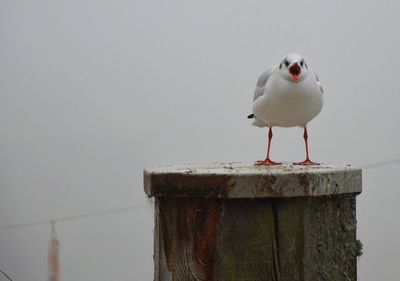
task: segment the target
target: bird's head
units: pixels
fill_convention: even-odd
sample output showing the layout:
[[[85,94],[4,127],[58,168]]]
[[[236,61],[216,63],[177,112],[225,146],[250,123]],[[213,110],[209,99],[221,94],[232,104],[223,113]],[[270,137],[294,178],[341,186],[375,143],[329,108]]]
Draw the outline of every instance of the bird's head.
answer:
[[[282,77],[289,81],[296,82],[301,81],[308,75],[309,71],[308,67],[303,57],[297,54],[289,54],[284,57],[284,58],[279,65],[279,72]]]

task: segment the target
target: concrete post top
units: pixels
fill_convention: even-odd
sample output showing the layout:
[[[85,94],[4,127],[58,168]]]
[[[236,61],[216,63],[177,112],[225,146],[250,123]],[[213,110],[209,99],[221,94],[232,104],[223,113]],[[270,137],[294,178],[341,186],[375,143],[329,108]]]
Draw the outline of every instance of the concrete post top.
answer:
[[[167,166],[144,170],[144,187],[146,194],[150,197],[193,197],[216,198],[257,198],[280,197],[306,197],[352,193],[360,193],[362,189],[361,169],[355,168],[348,165],[330,165],[306,166],[287,164],[272,166],[257,166],[252,163],[213,163],[211,164],[192,164],[177,166]]]

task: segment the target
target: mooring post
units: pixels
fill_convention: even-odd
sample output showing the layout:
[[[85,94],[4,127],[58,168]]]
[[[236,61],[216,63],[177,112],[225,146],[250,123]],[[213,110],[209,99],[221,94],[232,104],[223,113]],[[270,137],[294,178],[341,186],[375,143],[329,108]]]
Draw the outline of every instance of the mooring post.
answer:
[[[154,245],[155,281],[186,281],[190,280],[217,281],[259,281],[263,280],[284,281],[334,281],[357,281],[357,256],[361,253],[360,244],[356,237],[356,196],[362,191],[361,170],[347,166],[294,166],[290,165],[270,166],[256,166],[252,164],[235,163],[221,164],[216,163],[208,165],[171,166],[144,170],[144,186],[146,194],[150,197],[155,197],[155,236]]]

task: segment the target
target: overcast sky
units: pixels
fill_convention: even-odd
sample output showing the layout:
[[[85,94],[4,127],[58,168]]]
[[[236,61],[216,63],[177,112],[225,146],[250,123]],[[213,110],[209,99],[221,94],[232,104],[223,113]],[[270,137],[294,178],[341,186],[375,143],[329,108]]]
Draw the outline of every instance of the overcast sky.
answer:
[[[301,53],[309,64],[319,75],[325,91],[325,104],[322,113],[309,124],[310,153],[313,160],[328,163],[350,163],[358,165],[400,157],[399,144],[400,98],[399,67],[400,33],[400,1],[210,1],[127,1],[73,0],[65,1],[43,0],[0,0],[0,226],[55,218],[127,206],[139,206],[126,212],[56,224],[61,246],[61,279],[89,281],[116,280],[153,280],[152,210],[143,193],[142,169],[156,165],[222,161],[253,161],[265,157],[266,130],[252,127],[245,116],[251,112],[252,96],[258,76],[268,67],[279,62],[287,52]],[[358,197],[358,235],[364,244],[364,254],[359,261],[359,279],[365,281],[398,281],[400,255],[399,196],[398,165],[363,171],[363,194]],[[46,281],[46,257],[50,226],[42,225],[0,232],[0,267],[17,281]],[[301,129],[275,129],[271,156],[278,161],[298,161],[305,159]]]

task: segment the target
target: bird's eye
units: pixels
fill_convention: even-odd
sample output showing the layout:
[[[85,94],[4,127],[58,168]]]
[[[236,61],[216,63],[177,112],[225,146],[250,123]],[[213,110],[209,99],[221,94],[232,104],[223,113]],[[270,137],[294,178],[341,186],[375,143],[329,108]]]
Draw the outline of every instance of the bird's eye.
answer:
[[[300,63],[300,66],[303,67],[304,63],[303,59]]]
[[[287,68],[289,66],[289,62],[286,60],[285,59],[284,63]]]

